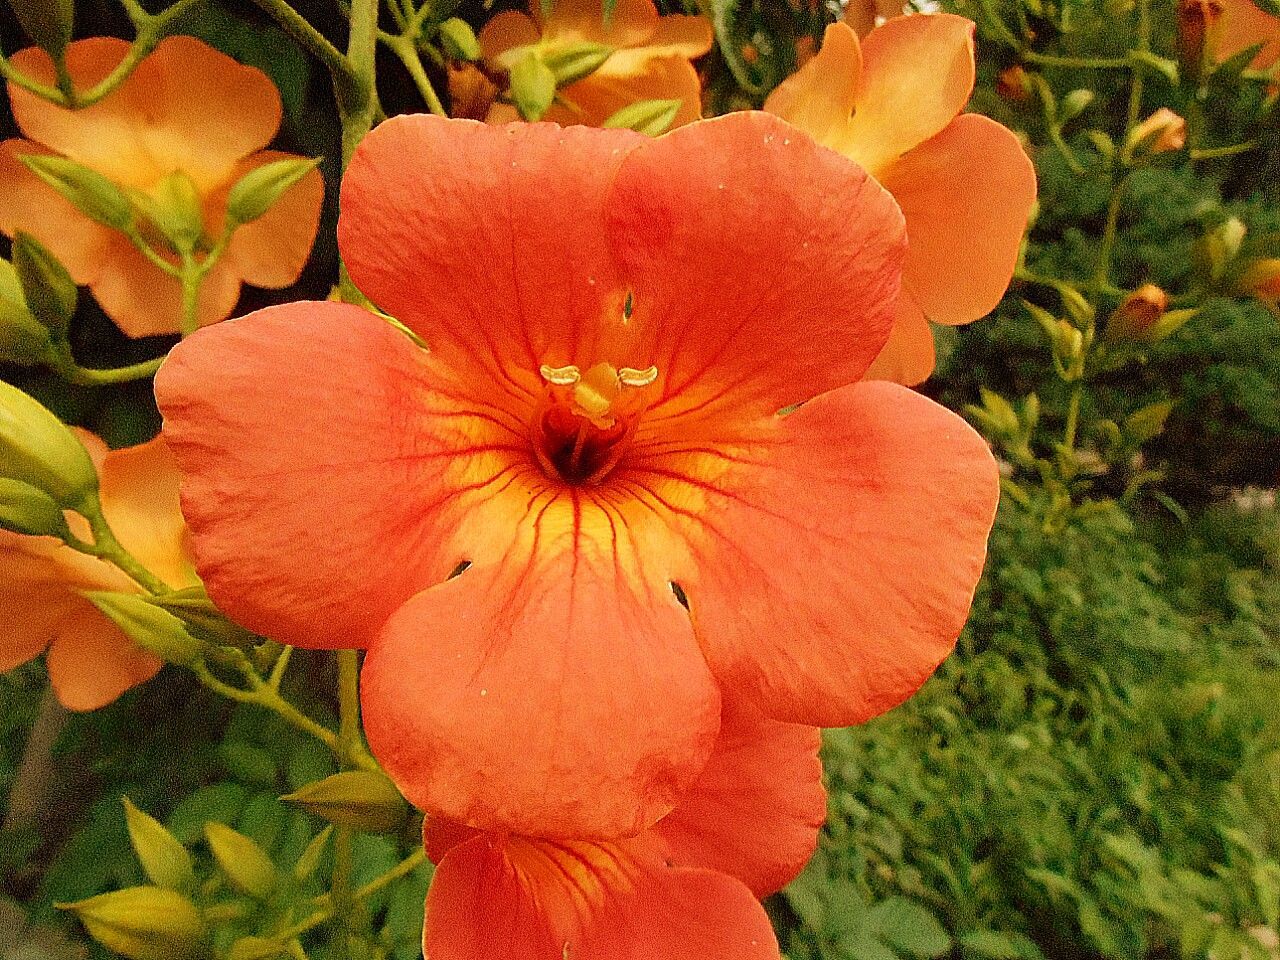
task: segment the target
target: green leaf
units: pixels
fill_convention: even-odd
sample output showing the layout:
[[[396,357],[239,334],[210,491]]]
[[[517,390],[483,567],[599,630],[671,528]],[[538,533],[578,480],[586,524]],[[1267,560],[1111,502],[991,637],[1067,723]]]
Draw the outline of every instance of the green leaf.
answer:
[[[901,897],[891,897],[873,905],[868,912],[867,920],[869,927],[877,933],[880,939],[901,951],[920,958],[931,958],[939,956],[951,949],[951,938],[931,912],[914,902]]]
[[[189,853],[171,832],[150,815],[139,809],[125,796],[123,802],[131,844],[147,876],[156,886],[182,891],[194,888],[195,879],[192,860]]]
[[[33,41],[57,61],[61,60],[72,37],[74,14],[74,0],[7,0],[23,29]]]
[[[971,930],[957,938],[962,947],[978,956],[992,960],[1018,960],[1023,955],[1018,945],[1009,935],[989,930]]]

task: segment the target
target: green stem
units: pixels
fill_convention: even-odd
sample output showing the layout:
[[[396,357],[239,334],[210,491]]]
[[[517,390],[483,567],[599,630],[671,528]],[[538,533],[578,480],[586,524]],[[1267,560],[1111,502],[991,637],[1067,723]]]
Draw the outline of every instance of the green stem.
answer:
[[[1029,50],[1024,50],[1021,55],[1023,60],[1037,65],[1087,69],[1126,69],[1132,66],[1132,60],[1128,57],[1114,58],[1088,58],[1068,57],[1042,54]]]
[[[164,356],[122,367],[107,369],[99,369],[82,367],[76,362],[71,354],[69,346],[64,342],[51,358],[48,366],[70,383],[86,386],[100,386],[125,383],[147,378],[153,375],[162,363]]]
[[[1127,178],[1122,178],[1114,183],[1109,203],[1102,237],[1100,241],[1098,259],[1090,286],[1096,295],[1109,285],[1112,255],[1118,232],[1118,219],[1128,182]]]
[[[384,41],[399,58],[406,68],[424,101],[432,113],[442,117],[447,115],[442,103],[437,94],[423,65],[418,49],[412,41],[403,36],[388,39]]]
[[[409,874],[426,861],[426,852],[419,847],[394,867],[370,881],[356,890],[351,897],[352,902],[361,902],[398,880]],[[335,913],[332,903],[332,896],[323,895],[315,899],[317,910],[302,921],[277,935],[279,942],[285,942],[301,935],[333,918]]]
[[[203,264],[197,263],[191,253],[182,253],[179,277],[181,286],[181,300],[180,333],[184,338],[195,332],[199,325],[199,295],[202,282],[207,271]]]
[[[119,543],[101,511],[101,505],[95,493],[81,511],[89,522],[93,538],[92,545],[78,541],[69,541],[69,545],[81,552],[106,560],[114,565],[150,593],[154,595],[164,595],[172,592],[171,588],[148,570]]]
[[[1083,382],[1078,380],[1073,387],[1069,403],[1066,424],[1064,432],[1063,445],[1069,452],[1074,450],[1077,435],[1080,409],[1083,390]]]
[[[1260,144],[1254,141],[1220,147],[1191,149],[1190,154],[1191,159],[1197,160],[1231,156],[1249,152],[1259,148]]]
[[[284,0],[254,0],[257,6],[269,15],[307,51],[322,63],[330,73],[336,90],[342,97],[342,90],[354,87],[358,82],[358,78],[349,61],[331,42]]]
[[[350,90],[338,92],[337,101],[342,130],[342,166],[345,171],[358,144],[372,127],[377,105],[375,90],[375,62],[378,39],[378,22],[379,0],[353,0],[350,10],[350,23],[346,63],[353,76],[353,84]]]

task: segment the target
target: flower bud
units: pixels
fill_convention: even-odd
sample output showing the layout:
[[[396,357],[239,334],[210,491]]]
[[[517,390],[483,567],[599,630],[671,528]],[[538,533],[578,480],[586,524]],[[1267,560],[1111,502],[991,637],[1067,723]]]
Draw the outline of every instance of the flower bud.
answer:
[[[1145,406],[1131,414],[1125,420],[1125,433],[1131,441],[1141,444],[1151,440],[1162,432],[1166,421],[1174,406],[1173,401],[1160,401]]]
[[[1168,311],[1146,331],[1145,340],[1149,343],[1156,343],[1173,334],[1199,313],[1199,308],[1187,308]]]
[[[69,273],[50,251],[29,234],[18,232],[14,240],[12,249],[13,265],[28,311],[55,337],[63,337],[76,308],[78,300],[78,288]]]
[[[452,16],[439,24],[438,33],[441,45],[448,58],[457,61],[475,61],[481,57],[482,51],[479,43],[470,25],[465,21]]]
[[[1143,340],[1148,332],[1164,314],[1169,304],[1169,297],[1161,288],[1149,283],[1129,294],[1108,319],[1105,331],[1106,339],[1114,342]]]
[[[51,339],[48,329],[37,320],[28,308],[16,270],[9,262],[0,258],[0,362],[27,365],[42,363],[51,351]]]
[[[1241,294],[1255,297],[1259,302],[1274,310],[1280,301],[1280,258],[1267,258],[1253,261],[1245,268],[1238,281],[1238,289]]]
[[[1186,120],[1168,108],[1161,107],[1131,130],[1127,144],[1130,151],[1141,149],[1151,154],[1181,150],[1186,141]]]
[[[498,88],[481,69],[470,63],[453,63],[448,66],[447,77],[450,105],[450,115],[457,118],[483,120],[497,97]]]
[[[205,928],[200,912],[190,900],[176,891],[150,886],[142,886],[111,892],[70,904],[58,904],[59,908],[74,911],[92,937],[107,948],[133,960],[183,960],[198,955]]]
[[[133,207],[122,191],[104,176],[67,158],[54,155],[27,154],[20,157],[21,161],[40,179],[92,220],[116,230],[127,231],[134,225]]]
[[[34,42],[48,53],[57,62],[61,60],[72,37],[74,13],[74,0],[9,0],[9,4],[23,29]]]
[[[132,846],[147,876],[156,886],[176,890],[185,890],[194,887],[195,879],[191,856],[179,840],[158,821],[135,806],[127,796],[121,799],[124,805],[127,826]]]
[[[531,49],[510,68],[510,93],[512,100],[520,114],[525,120],[536,121],[541,119],[553,102],[556,89],[556,75]]]
[[[384,774],[373,771],[349,771],[335,774],[324,779],[307,785],[281,799],[297,804],[312,813],[334,824],[373,833],[396,832],[402,828],[407,814],[407,805],[397,788]]]
[[[214,858],[233,886],[242,892],[257,899],[266,899],[276,887],[276,870],[272,861],[259,845],[248,837],[220,823],[210,822],[205,825],[205,836]]]
[[[319,165],[319,159],[301,158],[291,158],[264,164],[246,173],[231,189],[228,195],[228,218],[233,224],[241,225],[255,221],[265,214],[280,198],[286,191],[298,183]]]
[[[1081,88],[1070,91],[1059,103],[1059,121],[1064,124],[1077,117],[1095,100],[1095,95],[1092,90]]]
[[[306,881],[319,867],[334,830],[333,824],[324,828],[307,846],[296,862],[292,872],[297,881]]]
[[[541,60],[554,76],[556,87],[563,87],[586,77],[593,73],[603,65],[615,51],[608,45],[589,42],[580,42],[542,53]]]
[[[134,203],[169,242],[175,251],[189,254],[204,236],[204,219],[201,198],[195,185],[183,171],[174,171],[159,182],[150,192],[136,191],[133,196]]]
[[[622,108],[606,119],[602,126],[606,128],[622,128],[629,129],[648,136],[657,137],[669,129],[677,114],[681,105],[681,100],[656,99],[639,101]]]
[[[189,634],[181,620],[150,602],[147,597],[138,594],[103,591],[84,591],[84,595],[133,642],[169,663],[185,666],[192,666],[204,657],[204,645]]]
[[[55,416],[38,402],[15,387],[0,380],[0,476],[24,482],[46,493],[62,508],[79,509],[96,492],[98,484],[97,473],[86,450],[72,432]]]
[[[1224,0],[1179,0],[1177,10],[1178,41],[1179,57],[1184,68],[1193,79],[1201,78],[1207,65],[1214,60],[1221,20],[1225,5]]]
[[[45,492],[21,481],[0,476],[0,529],[26,535],[68,537],[70,533],[63,511]]]
[[[1025,102],[1031,98],[1033,91],[1032,83],[1028,74],[1024,67],[1020,65],[1015,65],[1002,70],[997,78],[996,89],[999,96],[1012,102],[1021,103]]]

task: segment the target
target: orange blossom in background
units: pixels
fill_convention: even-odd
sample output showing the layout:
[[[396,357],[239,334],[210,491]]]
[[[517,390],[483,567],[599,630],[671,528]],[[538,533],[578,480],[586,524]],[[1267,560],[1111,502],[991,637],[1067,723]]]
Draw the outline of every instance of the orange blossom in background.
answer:
[[[177,36],[164,39],[119,88],[93,106],[73,111],[52,104],[10,83],[8,88],[15,120],[27,139],[10,139],[0,145],[0,230],[11,237],[19,230],[33,235],[62,261],[78,284],[88,285],[104,311],[131,337],[178,332],[181,314],[180,282],[154,265],[122,234],[92,221],[29,170],[18,158],[27,154],[60,154],[105,176],[123,189],[148,193],[175,171],[187,175],[200,195],[208,237],[217,239],[225,221],[227,192],[248,170],[290,155],[264,149],[279,129],[282,108],[279,93],[263,72],[240,64],[194,38]],[[324,183],[316,170],[295,185],[261,218],[237,229],[225,254],[210,271],[201,288],[198,318],[202,325],[225,319],[235,307],[242,282],[277,289],[296,282],[316,236]],[[103,79],[127,54],[129,43],[113,38],[92,38],[73,42],[66,50],[66,66],[77,88],[84,89]],[[31,47],[12,56],[12,66],[36,80],[53,85],[56,73],[47,52]]]
[[[799,126],[823,144],[858,162],[894,196],[905,218],[909,244],[892,336],[866,376],[911,385],[924,381],[934,369],[934,346],[928,321],[950,325],[970,323],[994,309],[1009,284],[1036,192],[1035,170],[1013,133],[985,116],[960,113],[974,89],[974,22],[946,14],[899,16],[872,30],[862,42],[844,22],[828,26],[821,51],[770,95],[764,108]]]
[[[858,383],[888,336],[898,290],[904,228],[894,200],[856,165],[767,113],[737,113],[684,126],[654,141],[629,131],[518,123],[503,127],[422,115],[397,117],[375,128],[356,152],[343,185],[339,248],[359,289],[430,344],[429,352],[370,312],[334,302],[285,304],[198,333],[172,353],[155,380],[166,433],[184,473],[183,501],[201,574],[216,604],[246,627],[305,648],[368,647],[361,686],[366,730],[378,759],[416,805],[473,827],[587,840],[637,833],[667,813],[705,765],[720,722],[720,689],[779,720],[834,727],[863,721],[905,700],[952,650],[981,570],[999,484],[986,443],[956,415],[895,383]]]

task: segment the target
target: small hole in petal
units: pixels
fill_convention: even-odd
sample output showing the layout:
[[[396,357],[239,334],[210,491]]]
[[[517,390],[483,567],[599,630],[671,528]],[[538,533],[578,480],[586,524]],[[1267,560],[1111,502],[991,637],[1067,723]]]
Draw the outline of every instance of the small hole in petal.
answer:
[[[628,291],[625,300],[623,307],[623,314],[624,320],[630,320],[634,310],[634,300],[632,291]]]
[[[457,577],[469,568],[473,563],[469,560],[465,560],[458,563],[446,579],[451,580]]]
[[[673,581],[669,583],[669,585],[678,602],[687,610],[690,609],[687,596],[680,584]]]

